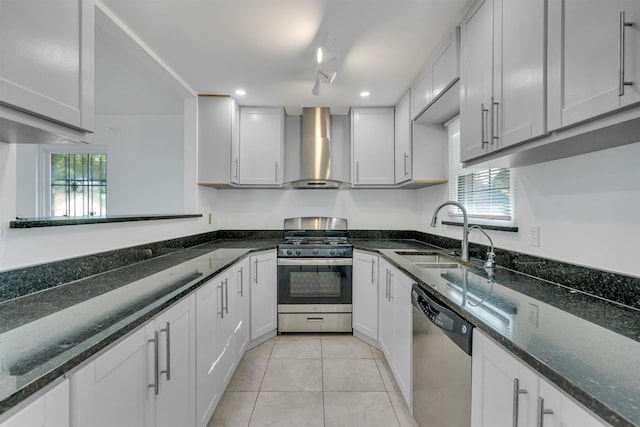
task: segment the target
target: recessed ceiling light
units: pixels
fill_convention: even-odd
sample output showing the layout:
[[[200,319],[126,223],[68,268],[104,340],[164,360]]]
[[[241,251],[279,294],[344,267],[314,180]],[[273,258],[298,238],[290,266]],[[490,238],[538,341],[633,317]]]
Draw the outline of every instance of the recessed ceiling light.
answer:
[[[243,89],[237,89],[236,91],[235,89],[235,94],[239,96],[242,96],[246,94],[246,91]]]
[[[360,94],[361,97],[366,97],[370,96],[370,92],[368,91],[362,91]]]

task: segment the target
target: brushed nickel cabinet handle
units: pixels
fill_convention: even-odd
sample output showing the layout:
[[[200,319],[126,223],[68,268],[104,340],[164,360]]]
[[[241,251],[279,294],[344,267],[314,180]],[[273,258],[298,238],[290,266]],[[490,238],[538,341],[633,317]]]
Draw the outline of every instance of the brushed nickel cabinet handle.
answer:
[[[405,177],[408,176],[407,164],[408,156],[409,158],[408,154],[404,153],[404,175]]]
[[[489,110],[485,108],[484,103],[481,103],[481,148],[484,149],[485,145],[489,143],[485,138],[486,134],[486,118],[488,115]]]
[[[221,281],[217,288],[220,289],[220,311],[217,312],[218,315],[220,315],[221,319],[224,319],[224,282]]]
[[[625,11],[621,11],[619,14],[619,42],[618,46],[619,50],[618,62],[619,72],[619,96],[624,96],[625,90],[625,86],[629,86],[633,85],[633,82],[625,81],[625,27],[631,27],[635,24],[633,22],[629,22],[625,20]]]
[[[226,314],[230,313],[229,312],[228,295],[228,278],[225,278],[224,285],[224,299],[225,305],[224,309]]]
[[[154,338],[148,340],[149,343],[154,342],[154,383],[148,384],[148,388],[154,388],[155,395],[159,395],[159,358],[158,339],[159,335],[158,331],[154,331]]]
[[[544,427],[544,415],[554,414],[553,410],[549,409],[545,409],[544,404],[544,398],[540,397],[538,397],[537,414],[537,427]]]
[[[491,130],[491,144],[493,144],[499,140],[499,103],[494,101],[492,96],[492,107]]]
[[[254,261],[255,265],[255,272],[254,281],[257,285],[258,281],[258,261],[257,257]]]
[[[166,332],[166,369],[161,371],[160,370],[160,374],[166,374],[167,381],[170,381],[170,375],[171,355],[170,332],[170,322],[167,321],[164,329],[160,329],[160,332]]]
[[[374,284],[375,282],[374,270],[375,266],[375,261],[373,258],[371,261],[371,284]]]
[[[514,378],[513,385],[513,418],[512,427],[518,427],[519,409],[519,394],[527,394],[527,390],[523,389],[520,389],[519,382],[519,378]]]
[[[244,286],[243,281],[243,268],[241,268],[238,270],[239,276],[239,290],[238,295],[239,293],[240,297],[243,297],[243,290]]]

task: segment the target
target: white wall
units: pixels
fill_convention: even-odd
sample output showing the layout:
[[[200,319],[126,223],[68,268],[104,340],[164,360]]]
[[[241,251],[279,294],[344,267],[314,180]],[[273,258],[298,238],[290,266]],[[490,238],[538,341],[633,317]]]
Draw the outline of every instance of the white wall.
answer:
[[[489,231],[498,247],[640,277],[640,264],[637,259],[640,236],[640,143],[636,143],[606,150],[529,166],[516,168],[516,217],[519,233]],[[432,212],[439,203],[448,199],[446,185],[418,190],[417,213],[417,230],[461,239],[461,228],[438,225],[436,229],[429,227]],[[540,225],[540,247],[529,246],[528,233],[530,225]],[[485,243],[483,235],[473,231],[470,240]]]
[[[416,193],[412,190],[279,190],[245,189],[218,190],[206,188],[200,191],[200,207],[204,214],[212,210],[216,229],[281,229],[284,218],[302,216],[333,216],[346,218],[350,229],[405,229],[412,230],[416,228],[415,215],[415,201]]]
[[[108,183],[107,210],[109,215],[120,215],[162,213],[184,213],[184,161],[184,134],[183,123],[184,119],[182,115],[97,115],[95,143],[108,145],[107,175]]]

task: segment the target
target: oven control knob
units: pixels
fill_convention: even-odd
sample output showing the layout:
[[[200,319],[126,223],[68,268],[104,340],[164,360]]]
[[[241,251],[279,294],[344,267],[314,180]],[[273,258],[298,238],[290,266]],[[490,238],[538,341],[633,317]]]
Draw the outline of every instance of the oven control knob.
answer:
[[[295,251],[296,255],[300,255],[301,251],[302,250],[298,249]]]
[[[291,249],[287,249],[286,253],[288,254],[286,255],[291,255],[292,254],[292,250]]]
[[[340,256],[344,256],[344,249],[343,251],[342,249],[338,251],[338,253]]]
[[[330,255],[333,255],[331,256],[335,255],[336,251],[335,249],[331,249],[330,251]]]
[[[316,248],[314,248],[312,252],[315,254],[318,254],[319,250]]]

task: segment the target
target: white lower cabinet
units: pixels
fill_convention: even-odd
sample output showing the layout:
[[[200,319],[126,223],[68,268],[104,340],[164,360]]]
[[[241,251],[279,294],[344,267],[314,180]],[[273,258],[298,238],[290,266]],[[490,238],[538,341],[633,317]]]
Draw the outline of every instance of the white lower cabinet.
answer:
[[[369,338],[375,342],[378,340],[378,288],[379,258],[377,255],[355,250],[353,254],[353,271],[352,275],[353,291],[353,327],[354,333],[359,333]]]
[[[173,306],[71,376],[71,420],[73,426],[132,426],[160,426],[193,425],[195,412],[194,377],[193,367],[195,362],[194,341],[195,300],[192,294]]]
[[[384,282],[379,285],[379,318],[378,341],[408,406],[411,408],[412,402],[411,390],[412,342],[412,323],[411,290],[412,282],[410,278],[384,260],[380,260],[380,272],[385,274]]]
[[[196,326],[196,397],[197,425],[206,426],[214,411],[235,368],[236,358],[236,352],[233,339],[234,321],[234,307],[229,307],[229,291],[233,292],[235,279],[235,268],[232,267],[208,282],[196,292],[196,311],[197,315]]]
[[[236,272],[236,283],[235,296],[237,303],[237,308],[234,312],[236,326],[234,329],[235,333],[234,337],[236,352],[236,360],[241,360],[247,348],[250,341],[250,270],[249,272],[250,263],[249,258],[246,258],[233,267]]]
[[[558,389],[549,383],[476,328],[473,335],[472,382],[472,427],[494,427],[498,426],[535,427],[603,427],[607,425]]]
[[[53,388],[24,407],[4,421],[0,423],[0,427],[24,427],[28,426],[49,427],[70,427],[69,398],[69,380],[65,380]]]
[[[250,310],[251,324],[251,330],[250,339],[254,340],[263,336],[269,333],[275,332],[277,328],[277,262],[275,249],[255,254],[250,257],[250,292],[251,306]]]

